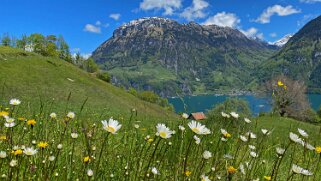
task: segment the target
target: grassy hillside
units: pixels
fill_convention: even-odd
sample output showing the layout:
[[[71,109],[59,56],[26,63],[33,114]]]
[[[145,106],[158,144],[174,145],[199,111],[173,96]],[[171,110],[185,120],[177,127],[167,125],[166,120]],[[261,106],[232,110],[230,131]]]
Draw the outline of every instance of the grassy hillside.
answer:
[[[25,106],[41,109],[41,105],[48,106],[53,106],[53,110],[60,111],[69,110],[78,111],[85,100],[88,98],[85,107],[86,116],[90,117],[91,114],[106,114],[110,116],[129,116],[132,109],[137,109],[138,119],[151,119],[156,120],[163,119],[170,119],[176,117],[173,113],[164,111],[161,107],[142,101],[123,90],[112,85],[104,82],[96,78],[92,75],[79,69],[73,65],[59,59],[40,56],[36,54],[24,52],[16,49],[5,47],[0,47],[0,99],[3,103],[12,98],[18,98],[25,102]],[[67,102],[69,93],[71,96]]]

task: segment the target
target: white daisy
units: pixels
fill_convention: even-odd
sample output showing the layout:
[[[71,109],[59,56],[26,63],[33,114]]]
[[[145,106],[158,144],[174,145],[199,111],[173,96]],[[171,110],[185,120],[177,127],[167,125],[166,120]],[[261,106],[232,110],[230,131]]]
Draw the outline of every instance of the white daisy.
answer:
[[[254,158],[258,157],[257,153],[252,151],[250,152],[250,156]]]
[[[190,128],[194,133],[204,135],[212,133],[210,131],[210,130],[200,123],[193,120],[193,122],[192,120],[189,124],[188,122],[188,125]]]
[[[11,105],[16,106],[21,104],[21,101],[18,99],[11,99],[9,103]]]
[[[18,161],[16,160],[11,160],[9,164],[11,167],[14,167],[18,165]]]
[[[249,149],[254,150],[257,148],[253,145],[248,145]]]
[[[271,132],[269,130],[265,129],[261,129],[261,132],[265,135],[269,135]]]
[[[292,172],[296,174],[300,174],[308,176],[310,176],[314,174],[312,173],[308,170],[304,169],[299,166],[295,164],[293,164],[292,167]]]
[[[247,118],[244,118],[244,121],[247,123],[251,123],[251,120]]]
[[[241,135],[240,134],[240,138],[243,142],[247,142],[248,140],[245,136]]]
[[[36,154],[37,152],[37,150],[31,147],[26,147],[28,148],[25,148],[23,152],[25,155],[32,156]]]
[[[157,124],[156,128],[157,130],[157,131],[156,135],[162,137],[160,138],[167,139],[171,137],[171,136],[174,132],[169,129],[169,128],[164,125],[166,124]]]
[[[154,175],[158,175],[159,173],[157,169],[155,168],[157,167],[152,167],[151,171]]]
[[[202,175],[201,176],[201,181],[211,181],[208,176]]]
[[[302,145],[304,145],[304,143],[302,139],[300,138],[299,137],[297,134],[290,132],[289,136],[290,140],[296,143],[298,143]]]
[[[285,153],[285,149],[278,147],[277,146],[276,151],[278,155],[283,155]]]
[[[4,151],[0,151],[0,158],[6,158],[7,156],[6,152]]]
[[[229,118],[230,118],[230,115],[226,113],[222,112],[221,113],[222,117]]]
[[[208,159],[212,157],[212,153],[211,152],[206,150],[206,151],[203,152],[203,157],[204,159]]]
[[[78,134],[74,132],[72,134],[71,132],[71,137],[74,139],[78,138]]]
[[[108,122],[106,121],[108,120],[105,120],[101,121],[103,125],[103,129],[107,131],[108,132],[113,133],[111,134],[116,134],[119,129],[120,129],[122,125],[121,124],[120,125],[118,121],[113,119],[114,118],[110,118]]]
[[[243,164],[241,163],[239,167],[240,170],[243,175],[246,175],[245,169]]]
[[[196,144],[200,144],[200,140],[201,142],[200,138],[198,138],[195,134],[193,137],[194,139]]]
[[[75,118],[75,113],[73,112],[68,112],[67,115],[68,118],[73,119]]]
[[[93,170],[92,169],[88,169],[87,172],[87,176],[91,177],[92,175],[93,177]]]
[[[48,116],[52,119],[56,119],[57,118],[57,114],[53,112],[54,113],[52,113]]]
[[[182,118],[187,119],[188,119],[189,115],[187,113],[183,113],[182,116]]]
[[[252,139],[256,139],[257,138],[256,134],[255,134],[251,132],[247,132],[246,135],[247,136]]]
[[[185,127],[184,127],[181,125],[178,126],[181,131],[185,131]]]
[[[298,127],[298,131],[301,136],[305,138],[308,138],[309,135],[303,130],[299,128]]]
[[[239,118],[239,114],[238,114],[235,112],[231,112],[230,114],[233,118],[238,119]]]

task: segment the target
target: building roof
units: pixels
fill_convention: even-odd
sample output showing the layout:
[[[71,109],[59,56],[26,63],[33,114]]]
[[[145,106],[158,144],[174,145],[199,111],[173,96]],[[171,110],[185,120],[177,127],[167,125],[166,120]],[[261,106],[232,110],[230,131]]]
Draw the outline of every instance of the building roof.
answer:
[[[197,112],[195,113],[191,113],[189,117],[190,119],[191,117],[195,120],[202,120],[206,119],[206,117],[204,113],[202,112]]]

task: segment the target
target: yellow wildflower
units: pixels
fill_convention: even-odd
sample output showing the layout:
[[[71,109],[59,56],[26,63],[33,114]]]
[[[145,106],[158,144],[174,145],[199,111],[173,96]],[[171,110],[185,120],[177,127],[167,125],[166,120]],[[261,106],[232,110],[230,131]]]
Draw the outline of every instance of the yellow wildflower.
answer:
[[[19,117],[18,120],[20,121],[24,121],[26,119],[23,117]]]
[[[285,91],[287,88],[287,86],[285,85],[283,87]]]
[[[0,114],[1,117],[4,117],[9,115],[9,113],[5,111],[1,111]]]
[[[315,149],[315,151],[319,154],[321,154],[321,146],[317,146]]]
[[[153,139],[151,138],[147,140],[147,142],[152,143],[153,141]]]
[[[36,121],[33,119],[27,121],[27,125],[33,126],[32,127],[36,125]]]
[[[227,169],[227,170],[229,174],[233,174],[236,173],[237,169],[232,166],[229,166]]]
[[[38,143],[38,147],[43,149],[47,147],[48,147],[48,143],[46,142],[42,142],[42,141]]]
[[[284,86],[284,83],[283,82],[279,80],[277,84],[279,85],[277,86]]]
[[[271,176],[264,176],[264,179],[270,181],[271,181]]]
[[[148,129],[144,128],[141,128],[141,131],[146,131]]]
[[[2,141],[7,139],[6,135],[0,135],[0,140]]]
[[[24,152],[20,149],[16,149],[18,150],[13,150],[12,152],[15,156],[20,155]]]
[[[185,174],[188,178],[190,176],[192,172],[187,170],[186,169]]]
[[[230,138],[231,136],[231,134],[229,133],[225,133],[223,136],[226,138]]]
[[[89,156],[85,156],[83,159],[83,162],[86,163],[90,162],[91,160]]]

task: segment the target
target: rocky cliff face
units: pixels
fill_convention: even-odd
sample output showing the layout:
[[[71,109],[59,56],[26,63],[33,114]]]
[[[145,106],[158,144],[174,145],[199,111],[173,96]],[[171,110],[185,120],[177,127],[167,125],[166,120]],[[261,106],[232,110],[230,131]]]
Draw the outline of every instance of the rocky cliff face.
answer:
[[[183,93],[187,94],[214,91],[220,89],[251,89],[248,86],[250,82],[249,78],[256,64],[270,56],[273,50],[265,43],[249,39],[239,31],[231,28],[215,26],[216,25],[204,26],[193,22],[186,24],[181,24],[173,20],[155,17],[135,20],[121,26],[114,31],[113,36],[96,49],[93,53],[93,57],[97,63],[101,64],[104,69],[108,70],[115,76],[118,83],[127,86],[133,86],[139,89],[148,89],[156,91],[164,96],[171,95],[176,95],[176,93]]]

